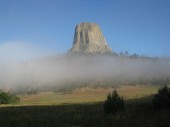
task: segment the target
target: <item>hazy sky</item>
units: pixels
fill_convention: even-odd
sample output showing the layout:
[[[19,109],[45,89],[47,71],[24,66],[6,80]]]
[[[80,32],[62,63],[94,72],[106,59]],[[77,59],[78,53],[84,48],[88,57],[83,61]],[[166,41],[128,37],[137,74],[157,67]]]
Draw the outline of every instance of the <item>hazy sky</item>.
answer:
[[[0,0],[0,49],[6,50],[0,52],[0,59],[11,55],[16,53],[23,54],[23,58],[25,53],[22,53],[21,49],[28,53],[38,55],[36,54],[53,53],[62,53],[67,51],[71,46],[73,41],[74,29],[76,24],[82,22],[96,22],[100,26],[105,37],[110,47],[115,51],[119,53],[121,51],[128,51],[131,53],[136,53],[145,55],[156,56],[170,56],[170,49],[169,51],[170,43],[170,0]],[[22,45],[21,48],[16,48],[18,44]],[[26,50],[22,47],[30,47]],[[41,49],[41,52],[37,52],[38,49]],[[3,56],[4,52],[6,53],[6,56]],[[30,48],[35,46],[37,48]]]

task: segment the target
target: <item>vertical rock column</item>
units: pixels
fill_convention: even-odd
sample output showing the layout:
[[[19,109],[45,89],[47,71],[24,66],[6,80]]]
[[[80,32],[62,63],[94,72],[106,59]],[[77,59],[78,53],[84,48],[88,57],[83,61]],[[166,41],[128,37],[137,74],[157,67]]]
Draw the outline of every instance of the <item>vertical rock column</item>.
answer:
[[[72,52],[83,53],[111,53],[112,51],[110,47],[108,46],[106,41],[98,25],[94,23],[81,23],[77,25],[75,29],[74,39],[73,41],[73,45],[70,51]]]

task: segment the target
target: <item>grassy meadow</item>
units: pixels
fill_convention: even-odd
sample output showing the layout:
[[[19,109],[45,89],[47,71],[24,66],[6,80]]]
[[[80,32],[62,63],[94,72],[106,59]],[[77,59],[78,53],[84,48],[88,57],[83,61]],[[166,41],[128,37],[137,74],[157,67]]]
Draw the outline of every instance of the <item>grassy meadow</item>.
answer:
[[[106,114],[103,109],[103,102],[106,98],[106,95],[114,89],[108,88],[109,89],[103,88],[94,88],[96,89],[88,88],[83,88],[77,89],[69,93],[57,93],[49,92],[41,93],[34,95],[20,95],[22,101],[18,104],[8,105],[1,105],[0,110],[0,127],[170,127],[170,110],[166,109],[158,110],[154,108],[151,101],[153,96],[151,94],[157,93],[158,87],[154,86],[123,86],[118,88],[117,89],[118,93],[125,98],[125,103],[126,111],[122,113],[119,113],[115,115],[110,114]]]
[[[67,104],[84,103],[99,102],[104,101],[106,98],[107,94],[113,91],[113,88],[92,88],[87,87],[83,88],[77,89],[71,92],[66,93],[60,92],[62,93],[54,92],[45,92],[33,95],[20,95],[21,101],[18,105],[50,105]],[[137,98],[144,96],[150,95],[156,93],[159,87],[157,86],[123,86],[116,89],[120,95],[124,97],[124,99],[128,99]]]
[[[104,112],[103,108],[103,104],[102,102],[87,104],[75,104],[59,105],[33,106],[1,107],[0,110],[0,127],[169,127],[170,125],[170,110],[166,109],[158,110],[153,108],[151,101],[150,102],[151,97],[143,97],[145,98],[127,100],[125,101],[126,111],[123,113],[119,113],[115,115],[107,114]]]

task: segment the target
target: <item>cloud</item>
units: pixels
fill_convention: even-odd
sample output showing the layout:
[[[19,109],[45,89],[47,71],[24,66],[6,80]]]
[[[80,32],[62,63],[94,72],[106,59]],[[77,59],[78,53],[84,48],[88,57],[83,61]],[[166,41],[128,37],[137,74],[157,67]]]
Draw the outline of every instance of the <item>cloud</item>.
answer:
[[[10,41],[12,42],[8,42],[2,43],[0,45],[0,64],[4,64],[15,63],[19,61],[22,61],[29,60],[45,56],[50,54],[50,52],[46,49],[32,43],[25,42],[19,41]]]

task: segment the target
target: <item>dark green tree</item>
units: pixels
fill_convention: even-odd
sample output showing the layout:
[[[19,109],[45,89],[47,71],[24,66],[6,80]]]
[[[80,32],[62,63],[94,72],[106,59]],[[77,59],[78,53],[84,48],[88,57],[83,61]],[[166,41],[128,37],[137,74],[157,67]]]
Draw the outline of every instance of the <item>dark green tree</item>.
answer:
[[[17,103],[20,101],[20,98],[13,94],[1,91],[0,92],[0,104],[4,104]]]
[[[115,113],[125,111],[125,107],[123,97],[120,97],[115,89],[112,93],[112,94],[109,93],[106,100],[105,101],[103,106],[104,108],[104,110],[106,113],[115,114]]]
[[[155,107],[160,109],[163,108],[170,108],[170,91],[166,85],[165,86],[159,89],[157,94],[155,94],[153,99],[152,102],[154,106]]]

